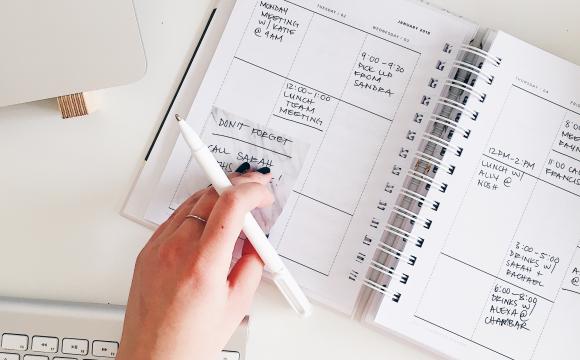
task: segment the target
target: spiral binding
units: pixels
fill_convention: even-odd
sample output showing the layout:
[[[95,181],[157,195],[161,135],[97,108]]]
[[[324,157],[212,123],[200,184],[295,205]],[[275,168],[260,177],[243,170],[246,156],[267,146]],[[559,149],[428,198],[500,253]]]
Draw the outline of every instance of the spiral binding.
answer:
[[[490,62],[495,66],[498,67],[501,63],[501,58],[494,56],[483,50],[474,46],[466,44],[462,44],[461,49],[465,52],[469,52]]]
[[[425,175],[425,174],[412,170],[411,169],[408,173],[408,177],[409,177],[420,182],[424,182],[425,183],[431,187],[432,185],[436,185],[439,189],[441,192],[445,192],[447,188],[448,185],[446,183],[438,182],[434,179]]]
[[[469,72],[479,77],[483,77],[487,82],[490,86],[492,84],[494,80],[494,76],[482,71],[480,68],[474,65],[468,63],[464,61],[456,61],[453,63],[453,67]]]
[[[494,75],[482,70],[483,64],[487,62],[498,68],[501,64],[502,59],[474,46],[465,44],[460,46],[458,59],[450,63],[455,75],[442,83],[444,90],[435,102],[435,109],[429,120],[426,132],[422,136],[422,146],[414,155],[414,166],[405,173],[405,182],[398,195],[397,202],[393,208],[380,240],[377,244],[363,283],[368,288],[385,296],[390,296],[393,302],[399,302],[402,294],[389,288],[390,281],[394,280],[405,285],[411,276],[407,273],[397,270],[400,260],[413,267],[419,259],[410,245],[421,248],[427,239],[413,234],[413,227],[421,226],[428,230],[433,222],[428,217],[418,214],[425,205],[432,211],[438,211],[441,201],[435,199],[438,193],[430,190],[438,190],[439,194],[447,192],[448,184],[434,179],[439,170],[445,171],[452,176],[456,168],[445,154],[449,152],[460,158],[464,149],[454,143],[456,133],[467,139],[471,134],[471,130],[459,124],[460,120],[466,117],[476,122],[480,113],[476,109],[466,105],[471,97],[478,99],[482,104],[486,100],[487,94],[475,86],[478,79],[482,79],[488,86],[493,84]],[[428,107],[432,100],[429,96],[423,96],[420,103]],[[435,67],[442,71],[448,64],[440,59]],[[439,84],[439,80],[431,79],[427,85],[435,89]],[[449,54],[453,51],[453,46],[447,43],[442,51]],[[423,115],[417,112],[413,121],[420,123],[423,119]],[[382,210],[386,209],[386,202],[380,202],[378,208]],[[371,226],[375,229],[380,222],[374,218]],[[370,245],[372,241],[367,235],[363,244]],[[409,137],[416,134],[410,130]],[[401,173],[398,167],[396,173]]]
[[[385,227],[385,231],[394,235],[400,238],[404,241],[407,242],[408,240],[412,240],[416,241],[415,245],[418,247],[422,247],[423,243],[424,243],[424,239],[413,235],[412,234],[397,227],[391,226],[393,225],[387,225],[389,226]]]
[[[486,98],[486,94],[482,93],[474,88],[474,87],[468,84],[462,83],[457,81],[453,79],[447,79],[445,83],[445,85],[459,89],[459,90],[467,92],[473,96],[474,96],[478,97],[479,101],[483,103],[484,102]]]

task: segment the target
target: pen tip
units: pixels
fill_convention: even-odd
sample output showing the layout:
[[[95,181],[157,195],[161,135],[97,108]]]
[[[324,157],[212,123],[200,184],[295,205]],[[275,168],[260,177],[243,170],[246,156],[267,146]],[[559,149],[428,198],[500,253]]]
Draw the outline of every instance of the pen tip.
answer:
[[[178,122],[181,121],[182,121],[182,119],[180,115],[179,114],[175,114],[175,117]]]

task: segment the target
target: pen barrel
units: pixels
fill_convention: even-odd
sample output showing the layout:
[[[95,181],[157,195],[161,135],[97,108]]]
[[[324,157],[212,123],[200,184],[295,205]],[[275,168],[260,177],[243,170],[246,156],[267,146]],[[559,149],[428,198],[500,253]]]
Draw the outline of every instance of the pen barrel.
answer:
[[[273,275],[273,281],[280,290],[283,295],[288,302],[297,313],[304,317],[310,316],[312,312],[312,306],[308,299],[294,278],[290,275],[289,270],[286,268],[279,273]]]
[[[194,152],[194,156],[197,160],[200,166],[205,172],[207,177],[212,183],[212,185],[215,189],[220,195],[228,188],[232,186],[231,182],[219,164],[215,159],[212,154],[206,146]]]
[[[264,263],[267,271],[274,273],[280,272],[284,270],[285,266],[274,248],[271,244],[258,223],[252,215],[249,212],[245,217],[242,230],[251,243],[258,254]]]

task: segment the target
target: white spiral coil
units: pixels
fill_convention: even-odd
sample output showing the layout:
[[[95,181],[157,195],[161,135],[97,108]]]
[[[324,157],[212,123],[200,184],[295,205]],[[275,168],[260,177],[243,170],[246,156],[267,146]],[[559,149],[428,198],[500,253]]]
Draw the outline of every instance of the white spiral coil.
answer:
[[[389,220],[383,231],[383,238],[376,244],[374,257],[369,260],[367,273],[362,284],[372,291],[389,296],[395,302],[399,302],[402,294],[389,288],[390,281],[395,280],[405,285],[411,276],[407,273],[396,270],[400,260],[413,267],[419,258],[408,245],[414,245],[420,249],[427,240],[413,234],[413,228],[419,225],[429,230],[433,221],[419,212],[426,204],[433,212],[438,210],[441,201],[434,199],[436,194],[432,189],[439,190],[439,194],[447,192],[448,184],[438,181],[434,178],[438,168],[453,176],[455,166],[452,162],[453,158],[443,156],[448,152],[458,157],[463,154],[463,147],[455,144],[454,135],[460,135],[467,139],[471,134],[471,130],[459,124],[460,120],[465,117],[477,122],[479,112],[472,103],[466,105],[471,97],[485,103],[487,94],[475,85],[477,79],[483,79],[488,86],[494,82],[494,75],[482,70],[483,63],[489,62],[495,67],[502,65],[500,58],[472,45],[461,45],[458,50],[463,56],[462,60],[456,60],[451,63],[455,76],[444,81],[443,85],[447,91],[435,100],[435,112],[428,118],[432,131],[427,131],[421,136],[422,146],[414,155],[415,166],[404,174],[406,181],[398,193],[397,203],[392,207]],[[420,103],[426,107],[431,103],[431,97],[424,95]],[[446,61],[441,60],[437,62],[436,69],[443,71]],[[438,84],[438,80],[432,79],[427,85],[434,89]],[[413,121],[420,123],[424,116],[418,112]],[[444,52],[449,53],[454,49],[452,45],[446,44]],[[388,204],[381,202],[378,209],[384,210]],[[378,219],[373,219],[372,226],[376,228],[379,223]],[[364,243],[368,245],[373,242],[367,236]],[[402,173],[399,166],[395,174]],[[393,243],[387,243],[386,239],[391,239]],[[424,193],[419,191],[422,185]],[[410,130],[408,134],[416,134]]]

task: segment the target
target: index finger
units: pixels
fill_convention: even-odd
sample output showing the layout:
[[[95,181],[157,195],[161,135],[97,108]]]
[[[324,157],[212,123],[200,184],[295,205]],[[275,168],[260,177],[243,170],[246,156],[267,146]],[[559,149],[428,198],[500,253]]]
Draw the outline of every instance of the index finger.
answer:
[[[225,269],[224,279],[227,275],[227,272],[235,244],[242,228],[244,219],[247,213],[258,207],[265,207],[271,205],[273,201],[273,197],[269,190],[263,184],[249,182],[234,186],[226,190],[220,197],[216,203],[206,225],[201,241],[207,256],[208,260],[224,262],[228,266],[218,267]]]

